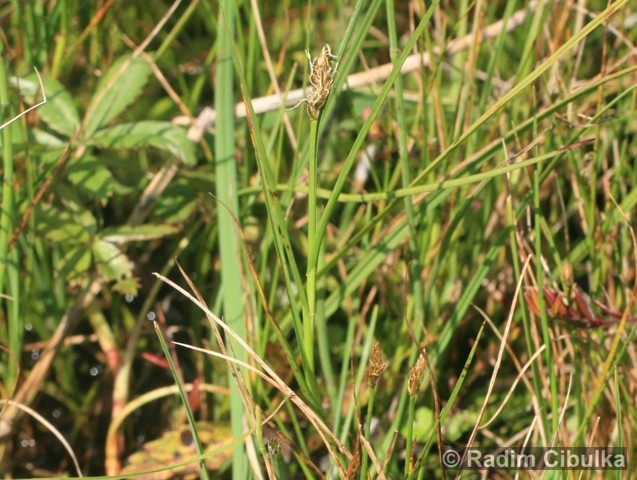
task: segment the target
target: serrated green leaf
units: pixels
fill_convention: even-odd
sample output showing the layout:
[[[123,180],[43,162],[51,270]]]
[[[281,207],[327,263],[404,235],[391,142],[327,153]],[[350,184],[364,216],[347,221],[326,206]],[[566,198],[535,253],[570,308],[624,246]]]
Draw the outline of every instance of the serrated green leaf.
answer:
[[[82,214],[72,214],[48,205],[42,204],[38,209],[38,213],[36,217],[38,231],[42,234],[49,240],[57,242],[64,242],[75,245],[90,242],[91,237],[95,234],[96,224],[94,217],[87,210]]]
[[[176,233],[180,230],[172,225],[151,225],[125,226],[104,229],[98,237],[111,243],[122,244],[132,241],[146,241],[159,238]]]
[[[90,138],[92,134],[104,126],[123,111],[139,96],[151,73],[149,65],[141,58],[132,59],[127,55],[116,60],[111,67],[101,79],[91,100],[84,121],[84,136]]]
[[[96,239],[92,245],[92,249],[96,265],[98,270],[103,277],[108,280],[120,280],[123,278],[131,277],[133,272],[133,265],[125,254],[115,245],[102,239]]]
[[[103,129],[97,132],[88,140],[88,144],[108,148],[136,148],[146,146],[152,146],[168,152],[176,156],[185,164],[192,165],[196,162],[195,155],[195,147],[193,142],[187,138],[185,130],[168,122],[154,121],[141,121],[143,122],[121,124],[116,126]]]
[[[80,117],[71,95],[57,80],[49,78],[43,78],[43,84],[48,102],[37,109],[37,114],[51,130],[70,137],[74,131],[78,130],[80,126]],[[34,73],[19,79],[13,76],[10,81],[20,92],[28,103],[32,105],[43,100],[43,97],[37,77]]]
[[[113,188],[112,174],[103,164],[94,157],[85,155],[78,159],[73,159],[66,168],[66,172],[68,180],[93,199],[104,201],[111,196]]]
[[[111,290],[119,293],[123,295],[130,295],[137,296],[139,291],[140,283],[139,278],[129,278],[123,279],[119,281],[112,285]]]

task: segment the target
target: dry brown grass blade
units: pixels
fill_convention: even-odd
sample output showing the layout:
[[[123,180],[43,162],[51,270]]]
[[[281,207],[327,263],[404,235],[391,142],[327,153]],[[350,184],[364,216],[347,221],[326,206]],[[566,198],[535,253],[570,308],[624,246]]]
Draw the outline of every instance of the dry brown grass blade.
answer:
[[[500,345],[497,357],[495,361],[491,378],[483,403],[476,420],[475,425],[467,442],[467,447],[471,447],[475,439],[486,411],[489,400],[493,391],[504,353],[512,323],[515,310],[516,301],[519,296],[519,292],[521,288],[525,273],[530,263],[530,257],[523,265],[520,276],[520,281],[518,281],[513,298],[514,300],[511,306]],[[466,450],[460,463],[464,464],[466,454]],[[461,472],[459,470],[457,479]]]
[[[222,353],[218,356],[226,361],[230,372],[232,376],[235,380],[247,415],[250,414],[250,422],[253,426],[252,430],[259,428],[256,424],[257,421],[254,414],[256,405],[252,398],[244,377],[241,371],[237,366],[242,366],[247,369],[267,380],[267,379],[259,370],[248,364],[237,360],[232,344],[228,342],[228,346],[232,351],[232,355],[228,355],[228,350],[217,324],[208,318],[212,329],[220,349]],[[195,285],[179,263],[177,263],[178,269],[201,304],[205,305],[207,310],[207,305],[203,297]],[[194,348],[189,345],[173,342],[173,344],[183,346],[187,348]],[[217,353],[201,349],[196,349],[211,354]],[[248,455],[253,455],[253,451],[248,450]]]
[[[35,68],[36,75],[38,79],[40,88],[42,95],[43,99],[39,102],[33,105],[17,115],[1,125],[0,126],[0,131],[6,127],[26,115],[30,112],[34,110],[47,103],[46,93],[43,84],[39,71]]]
[[[362,446],[365,450],[374,467],[377,471],[377,480],[385,480],[386,478],[383,467],[380,463],[376,455],[372,446],[368,440],[364,436],[360,435],[359,440]]]
[[[154,276],[169,285],[184,296],[205,313],[208,318],[212,321],[243,348],[256,364],[262,369],[264,373],[280,392],[290,399],[314,427],[322,439],[341,475],[345,476],[345,469],[332,445],[336,445],[340,452],[346,456],[349,461],[353,455],[347,448],[331,431],[323,421],[277,374],[264,360],[260,358],[252,348],[226,324],[197,299],[187,291],[169,279],[155,272]],[[253,369],[251,365],[241,363],[243,367]],[[231,360],[238,365],[238,360],[227,357],[226,360]],[[190,348],[194,347],[183,345]]]
[[[14,408],[25,412],[33,417],[48,430],[59,440],[66,450],[71,458],[76,469],[79,477],[83,477],[77,458],[72,448],[62,434],[58,431],[54,425],[36,411],[25,405],[9,400],[0,399],[0,404],[9,405]]]
[[[381,470],[383,473],[386,469],[393,455],[394,449],[395,448],[398,437],[398,431],[395,430],[393,434],[392,439],[389,446],[387,450],[386,456],[381,468]]]
[[[277,76],[275,71],[273,65],[267,45],[267,41],[259,9],[259,2],[256,0],[250,0],[252,8],[252,14],[254,19],[256,30],[263,55],[265,67],[276,95],[282,97],[283,93],[280,89]],[[297,150],[297,141],[296,136],[287,112],[283,112],[282,120],[291,146],[293,150]]]
[[[492,423],[493,423],[503,410],[512,396],[518,383],[521,381],[526,385],[528,391],[532,394],[533,390],[532,386],[526,375],[526,373],[534,362],[542,353],[546,349],[546,345],[543,345],[537,349],[524,365],[520,365],[509,345],[507,348],[512,357],[518,373],[516,377],[509,388],[507,393],[500,405],[493,414],[491,418],[479,427],[481,429],[487,428]],[[502,335],[495,328],[490,319],[487,320],[492,329],[502,342],[503,340]]]

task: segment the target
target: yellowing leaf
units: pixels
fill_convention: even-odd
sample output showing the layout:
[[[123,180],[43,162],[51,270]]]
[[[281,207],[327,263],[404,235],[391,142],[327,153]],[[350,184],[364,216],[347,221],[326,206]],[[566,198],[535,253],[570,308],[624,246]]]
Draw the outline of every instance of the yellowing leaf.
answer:
[[[119,280],[123,278],[131,277],[133,272],[133,265],[125,254],[123,254],[117,246],[107,241],[100,239],[96,239],[92,246],[92,250],[97,268],[101,275],[108,280]]]
[[[122,244],[133,241],[145,241],[165,237],[163,236],[171,235],[179,231],[179,228],[169,225],[148,225],[130,226],[126,225],[124,226],[104,229],[100,234],[100,238],[109,242],[118,244]]]

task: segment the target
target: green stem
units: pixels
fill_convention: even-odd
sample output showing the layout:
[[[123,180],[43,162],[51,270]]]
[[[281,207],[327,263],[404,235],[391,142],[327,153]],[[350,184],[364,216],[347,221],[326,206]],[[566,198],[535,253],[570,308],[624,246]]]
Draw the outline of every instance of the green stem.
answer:
[[[416,395],[409,396],[408,415],[407,426],[406,445],[405,462],[404,473],[405,479],[411,474],[410,469],[410,464],[412,455],[413,445],[413,428],[415,416],[415,403]]]
[[[310,146],[309,169],[308,214],[308,246],[309,252],[318,252],[322,239],[317,236],[317,197],[318,181],[317,170],[318,156],[319,118],[310,120]],[[308,303],[308,309],[304,311],[303,332],[304,336],[303,341],[304,348],[310,370],[305,374],[314,375],[314,325],[316,313],[316,277],[318,265],[318,256],[310,253],[306,273],[306,288]]]
[[[337,400],[336,383],[331,361],[326,318],[324,306],[321,300],[317,300],[317,293],[319,289],[317,273],[322,264],[323,255],[321,255],[323,235],[317,232],[318,219],[317,192],[319,187],[318,172],[318,147],[320,131],[319,126],[322,115],[320,113],[317,119],[311,119],[310,128],[310,151],[309,174],[308,207],[308,242],[309,258],[306,279],[306,289],[308,301],[308,311],[304,321],[304,338],[303,343],[310,367],[306,374],[315,378],[314,341],[316,332],[316,343],[329,398],[332,405]]]
[[[11,127],[5,127],[2,132],[2,177],[2,202],[0,206],[0,293],[7,294],[12,300],[0,299],[0,302],[7,302],[7,331],[0,332],[0,341],[10,347],[13,358],[20,358],[22,347],[22,327],[19,317],[19,309],[17,265],[19,261],[16,249],[9,251],[9,244],[15,222],[14,172],[13,155],[13,140]],[[5,61],[0,59],[0,118],[6,119],[11,117],[10,98],[8,88],[8,79]],[[16,374],[16,366],[14,362],[8,362],[5,372],[4,384],[5,388],[13,388],[13,380]],[[0,53],[4,50],[0,46]]]
[[[553,365],[553,348],[546,348],[544,352],[544,356],[546,364],[546,368],[549,373],[550,394],[550,398],[544,400],[552,415],[543,415],[544,427],[548,433],[555,434],[558,430],[559,414],[559,396],[557,390],[557,379]],[[542,259],[542,249],[541,212],[540,197],[539,193],[541,184],[540,180],[541,172],[538,168],[533,171],[533,195],[535,226],[535,251],[536,259]],[[548,320],[546,313],[543,291],[544,275],[541,262],[536,260],[536,274],[538,293],[538,307],[541,313],[540,320],[541,332],[544,344],[548,346],[551,345],[551,335],[549,331]],[[552,420],[549,426],[549,418]]]

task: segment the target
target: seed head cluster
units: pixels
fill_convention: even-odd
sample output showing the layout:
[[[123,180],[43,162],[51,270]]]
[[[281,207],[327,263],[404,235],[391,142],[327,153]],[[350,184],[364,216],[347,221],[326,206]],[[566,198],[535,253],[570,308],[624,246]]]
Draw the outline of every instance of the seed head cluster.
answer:
[[[319,114],[329,95],[333,83],[333,79],[336,72],[336,56],[332,54],[330,46],[327,43],[322,49],[318,57],[312,60],[309,51],[305,51],[308,57],[310,68],[310,77],[309,75],[310,86],[307,93],[306,101],[309,115],[313,119],[317,119]]]
[[[382,373],[385,369],[387,365],[383,362],[382,353],[381,343],[377,342],[373,347],[371,355],[368,364],[367,370],[367,374],[368,382],[369,386],[375,388],[377,385],[380,377]]]
[[[417,360],[415,365],[411,368],[408,383],[408,392],[409,396],[414,396],[418,391],[422,383],[424,378],[425,362],[425,358],[422,353]]]

